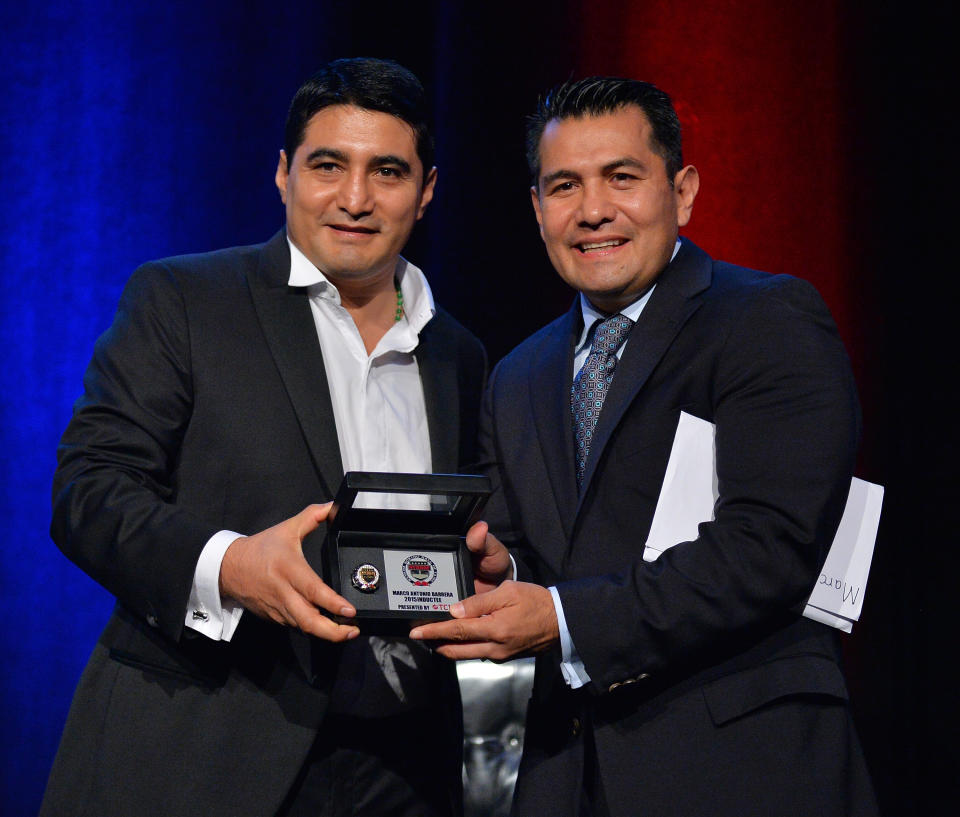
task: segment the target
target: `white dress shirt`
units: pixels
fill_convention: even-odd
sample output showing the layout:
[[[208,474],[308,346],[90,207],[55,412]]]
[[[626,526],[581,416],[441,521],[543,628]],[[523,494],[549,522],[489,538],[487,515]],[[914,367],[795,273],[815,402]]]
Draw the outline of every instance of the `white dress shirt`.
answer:
[[[399,257],[395,274],[403,295],[404,315],[388,330],[369,356],[350,313],[342,306],[338,290],[287,237],[292,259],[288,285],[307,288],[329,386],[344,471],[357,470],[416,473],[430,473],[432,461],[424,395],[414,352],[420,332],[436,313],[432,292],[421,270]],[[231,640],[244,608],[219,598],[219,570],[226,548],[242,534],[222,530],[210,538],[199,558],[185,620],[187,626],[215,640]],[[369,507],[420,507],[429,497],[360,494],[354,504]]]

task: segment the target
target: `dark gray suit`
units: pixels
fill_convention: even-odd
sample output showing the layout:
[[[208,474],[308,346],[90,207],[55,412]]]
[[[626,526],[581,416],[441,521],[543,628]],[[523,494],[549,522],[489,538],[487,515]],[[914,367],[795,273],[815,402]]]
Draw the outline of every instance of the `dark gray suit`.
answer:
[[[492,374],[481,420],[481,450],[498,489],[486,511],[492,532],[514,547],[523,571],[544,585],[556,585],[574,643],[592,682],[573,692],[561,678],[558,650],[539,656],[515,801],[517,815],[576,815],[584,776],[600,781],[593,786],[613,815],[830,815],[874,812],[873,798],[849,715],[835,632],[800,616],[842,512],[854,461],[860,415],[849,365],[828,311],[811,285],[788,276],[773,276],[714,261],[687,240],[661,277],[624,350],[594,436],[580,494],[576,487],[569,401],[575,341],[583,327],[579,304],[510,353]],[[715,423],[720,498],[714,521],[700,526],[698,539],[671,548],[652,564],[641,559],[681,410]]]
[[[231,643],[215,642],[183,626],[196,560],[209,537],[222,528],[253,534],[333,496],[342,476],[341,458],[323,361],[305,290],[287,286],[291,258],[283,231],[265,244],[154,262],[137,269],[125,289],[113,324],[98,342],[74,416],[62,439],[54,488],[53,538],[70,558],[117,597],[118,604],[81,679],[47,789],[43,815],[271,815],[276,812],[323,724],[334,680],[348,681],[346,697],[377,700],[382,678],[338,678],[344,647],[314,640],[246,613]],[[425,394],[434,471],[455,473],[474,461],[477,413],[487,363],[480,343],[441,309],[422,331],[416,355]],[[445,736],[434,774],[459,780],[459,702],[453,665],[428,655],[412,688]],[[319,573],[323,526],[304,541],[305,556]],[[376,664],[353,656],[351,672],[366,672]]]

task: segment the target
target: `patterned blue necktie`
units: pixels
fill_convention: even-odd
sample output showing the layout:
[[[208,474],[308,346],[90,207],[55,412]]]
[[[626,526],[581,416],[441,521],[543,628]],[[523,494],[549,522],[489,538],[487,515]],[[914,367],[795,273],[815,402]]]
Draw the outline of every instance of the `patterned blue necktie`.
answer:
[[[596,329],[588,357],[574,380],[571,390],[571,407],[575,445],[577,485],[581,485],[593,435],[603,403],[609,390],[617,363],[616,353],[633,327],[634,322],[620,313],[603,321]]]

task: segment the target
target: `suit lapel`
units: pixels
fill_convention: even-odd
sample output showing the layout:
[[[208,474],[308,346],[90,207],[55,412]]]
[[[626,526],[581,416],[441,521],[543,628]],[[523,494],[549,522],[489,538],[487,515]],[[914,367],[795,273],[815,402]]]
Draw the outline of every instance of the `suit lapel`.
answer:
[[[545,464],[563,530],[565,541],[569,541],[572,530],[577,497],[570,404],[570,391],[572,383],[573,352],[576,334],[581,322],[579,299],[575,299],[568,313],[555,323],[545,335],[538,350],[531,359],[529,399],[542,457]]]
[[[436,317],[420,331],[418,345],[414,351],[423,388],[431,449],[432,471],[436,473],[457,473],[458,469],[460,421],[457,376],[458,360],[450,352],[450,348],[445,342],[443,331]]]
[[[263,333],[298,421],[324,493],[319,499],[333,497],[342,479],[343,471],[336,426],[322,354],[306,290],[289,286],[290,256],[285,231],[281,230],[265,245],[256,268],[248,271],[248,282],[255,310]],[[291,646],[305,676],[313,682],[319,677],[311,638],[298,630],[289,630]],[[304,554],[312,568],[319,574],[323,536],[318,530],[304,540]]]
[[[344,475],[334,415],[322,355],[306,289],[287,286],[291,260],[285,234],[282,230],[265,245],[258,268],[248,275],[252,298],[266,340],[302,429],[307,446],[328,498],[333,497]]]
[[[659,278],[655,290],[631,333],[598,421],[587,462],[580,497],[585,496],[600,457],[613,432],[684,324],[699,307],[701,293],[710,286],[713,265],[709,256],[684,238],[681,249]]]

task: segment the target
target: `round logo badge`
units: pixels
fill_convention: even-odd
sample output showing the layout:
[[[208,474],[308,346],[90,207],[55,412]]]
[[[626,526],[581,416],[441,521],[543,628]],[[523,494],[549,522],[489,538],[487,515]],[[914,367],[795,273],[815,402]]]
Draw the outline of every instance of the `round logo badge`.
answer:
[[[437,576],[437,566],[432,560],[425,556],[421,555],[412,555],[403,560],[401,567],[403,575],[411,584],[418,586],[427,586],[433,583]]]
[[[351,579],[353,586],[364,593],[371,593],[376,591],[380,584],[381,575],[379,570],[372,564],[367,563],[359,565],[355,568],[352,574]]]

